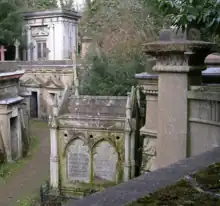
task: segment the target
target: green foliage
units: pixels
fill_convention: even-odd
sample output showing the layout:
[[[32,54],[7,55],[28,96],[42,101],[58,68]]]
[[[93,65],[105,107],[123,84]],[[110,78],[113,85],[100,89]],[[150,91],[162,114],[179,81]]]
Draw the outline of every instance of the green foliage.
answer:
[[[88,72],[88,75],[84,82],[82,94],[87,95],[97,95],[108,96],[106,95],[113,96],[122,96],[127,95],[131,88],[131,86],[136,84],[135,74],[144,71],[145,67],[141,62],[138,56],[134,57],[133,61],[128,62],[123,65],[119,65],[115,62],[111,62],[106,56],[102,55],[101,57],[96,55],[90,59],[91,63],[91,67]]]
[[[25,9],[28,10],[42,10],[56,8],[57,6],[57,1],[55,0],[24,0],[23,3]]]
[[[182,29],[183,31],[188,28],[195,28],[199,29],[203,34],[204,32],[206,37],[211,35],[215,36],[220,34],[220,2],[217,0],[145,0],[148,6],[156,10],[163,16],[165,16],[171,20],[172,25],[176,26],[178,29]]]
[[[84,94],[97,95],[126,95],[126,93],[130,91],[132,85],[136,85],[135,74],[145,70],[145,66],[147,58],[142,49],[143,42],[144,43],[155,40],[158,36],[158,34],[163,25],[164,20],[155,13],[151,12],[145,5],[143,0],[97,0],[91,1],[87,0],[87,8],[83,15],[80,24],[80,30],[81,34],[89,35],[93,39],[93,43],[91,47],[90,56],[93,56],[87,60],[88,65],[92,65],[87,78],[84,83],[83,92]],[[98,55],[94,54],[94,50],[98,51]]]
[[[18,0],[13,0],[9,1],[5,0],[0,0],[0,43],[12,44],[16,41],[14,40],[18,38],[21,36],[23,22],[23,18],[21,13],[20,6],[22,5],[20,1]]]

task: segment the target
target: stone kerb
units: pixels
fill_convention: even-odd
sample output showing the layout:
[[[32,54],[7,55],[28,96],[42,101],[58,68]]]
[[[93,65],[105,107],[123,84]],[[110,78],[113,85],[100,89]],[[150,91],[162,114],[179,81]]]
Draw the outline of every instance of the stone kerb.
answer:
[[[170,185],[174,184],[185,176],[201,170],[207,167],[212,164],[220,161],[220,148],[218,147],[210,151],[204,153],[200,155],[188,158],[171,165],[165,168],[162,168],[152,172],[142,175],[137,178],[133,179],[111,188],[106,189],[104,192],[100,193],[94,194],[81,200],[71,202],[64,206],[123,206],[131,202],[155,192],[160,189]]]
[[[190,85],[197,85],[201,83],[201,73],[206,67],[204,63],[205,58],[208,54],[212,53],[215,48],[215,44],[209,42],[182,40],[172,40],[170,41],[159,41],[145,44],[145,52],[150,55],[156,58],[156,65],[151,69],[159,74],[158,85],[158,112],[157,116],[158,120],[157,133],[158,140],[156,146],[157,153],[156,162],[157,168],[164,167],[176,162],[187,157],[187,138],[188,128],[187,124],[188,118],[188,108],[187,93]]]

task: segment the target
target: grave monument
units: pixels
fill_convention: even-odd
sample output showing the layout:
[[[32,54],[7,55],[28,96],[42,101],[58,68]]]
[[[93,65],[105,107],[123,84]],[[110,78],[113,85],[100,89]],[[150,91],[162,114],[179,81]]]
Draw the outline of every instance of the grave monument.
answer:
[[[135,133],[137,130],[136,122],[132,118],[136,110],[136,91],[133,87],[131,94],[126,97],[116,97],[112,96],[108,97],[100,96],[86,96],[74,94],[74,92],[67,88],[59,105],[56,99],[53,109],[53,113],[49,120],[51,144],[50,171],[50,182],[53,189],[62,194],[73,196],[80,196],[87,195],[92,190],[101,190],[111,185],[117,184],[123,181],[126,181],[135,176]]]
[[[27,138],[29,138],[28,133],[28,126],[29,116],[27,112],[27,107],[23,105],[28,101],[29,95],[23,93],[20,95],[19,83],[19,79],[24,73],[24,71],[16,71],[14,72],[8,72],[0,73],[0,88],[1,92],[0,99],[0,150],[1,156],[5,157],[6,161],[10,162],[22,157],[24,148],[23,149],[24,144],[22,143],[27,142]]]
[[[77,27],[78,21],[80,17],[77,12],[71,10],[57,9],[42,11],[32,12],[25,12],[24,15],[25,23],[25,27],[24,31],[27,38],[28,51],[27,52],[27,61],[46,60],[62,60],[70,58],[69,54],[73,51],[73,47],[77,47],[78,42],[77,41],[78,31]]]

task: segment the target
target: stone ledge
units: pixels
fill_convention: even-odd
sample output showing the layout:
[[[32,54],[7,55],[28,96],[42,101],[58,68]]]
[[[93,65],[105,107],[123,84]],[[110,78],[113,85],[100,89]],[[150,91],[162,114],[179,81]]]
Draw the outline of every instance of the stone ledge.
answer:
[[[144,47],[144,51],[148,54],[155,55],[160,53],[169,52],[180,52],[193,51],[191,52],[199,51],[203,51],[207,53],[207,56],[210,52],[214,52],[219,49],[218,48],[216,44],[209,42],[197,41],[183,40],[179,41],[175,40],[177,41],[159,41],[145,44]]]
[[[143,175],[139,177],[111,188],[106,189],[104,192],[94,194],[81,200],[74,201],[73,203],[66,204],[66,206],[122,206],[128,203],[136,200],[149,194],[149,193],[153,193],[160,189],[172,184],[174,184],[185,176],[203,169],[216,162],[220,162],[220,146],[211,150],[200,155],[188,158],[171,165],[165,168],[162,168],[155,171]]]

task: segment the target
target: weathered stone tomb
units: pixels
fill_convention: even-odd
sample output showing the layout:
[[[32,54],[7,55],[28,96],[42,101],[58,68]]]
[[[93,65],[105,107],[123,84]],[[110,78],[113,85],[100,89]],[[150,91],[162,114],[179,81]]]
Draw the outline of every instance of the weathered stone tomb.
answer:
[[[67,90],[64,95],[60,106],[55,105],[53,115],[49,121],[51,133],[51,157],[50,161],[51,167],[50,180],[53,188],[64,194],[81,195],[88,193],[89,190],[94,189],[99,190],[108,186],[116,184],[134,177],[135,167],[135,124],[132,120],[132,108],[134,108],[134,102],[131,94],[127,97],[123,97],[83,96],[76,96]]]
[[[0,149],[1,155],[3,155],[8,162],[15,160],[21,157],[23,153],[23,143],[27,143],[28,133],[28,123],[29,117],[24,105],[28,100],[29,97],[27,93],[22,92],[21,94],[24,98],[19,95],[19,79],[24,73],[24,71],[16,71],[14,72],[10,72],[0,73],[0,88],[1,92],[0,99]]]

